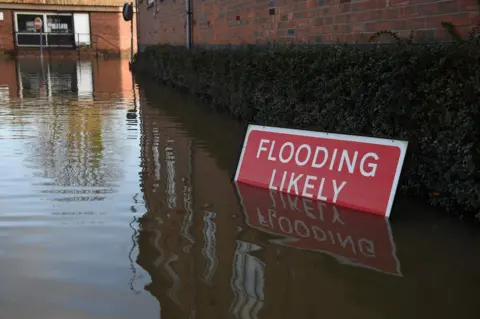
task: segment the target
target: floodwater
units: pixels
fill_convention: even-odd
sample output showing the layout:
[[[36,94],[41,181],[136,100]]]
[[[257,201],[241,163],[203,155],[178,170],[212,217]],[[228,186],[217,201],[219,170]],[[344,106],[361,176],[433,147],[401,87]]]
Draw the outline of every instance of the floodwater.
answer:
[[[477,318],[480,281],[480,232],[475,227],[437,213],[409,199],[398,197],[390,222],[371,216],[244,186],[235,187],[231,182],[245,131],[244,127],[181,94],[145,81],[134,86],[126,60],[44,60],[43,68],[39,60],[0,61],[0,319],[40,318],[206,318],[265,319],[300,318]],[[135,108],[137,117],[127,116]]]

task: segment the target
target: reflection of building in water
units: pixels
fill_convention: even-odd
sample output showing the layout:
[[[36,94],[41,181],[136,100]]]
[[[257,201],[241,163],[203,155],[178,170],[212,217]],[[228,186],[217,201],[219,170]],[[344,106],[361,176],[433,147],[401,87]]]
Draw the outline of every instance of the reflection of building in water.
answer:
[[[130,101],[134,98],[133,90],[135,90],[137,98],[139,95],[138,88],[135,87],[132,75],[129,69],[129,59],[108,59],[106,60],[93,60],[93,72],[94,94],[96,100],[103,101],[110,101],[114,100],[125,101]]]
[[[91,98],[86,100],[87,96],[83,96],[84,101],[79,101],[77,90],[80,86],[84,92],[93,89],[86,86],[92,73],[92,65],[90,61],[84,61],[80,64],[76,60],[59,61],[55,63],[45,63],[46,73],[42,75],[37,60],[25,59],[18,61],[20,97],[29,96],[46,96],[45,100],[39,102],[39,110],[45,113],[47,120],[37,124],[39,132],[37,143],[32,145],[35,153],[34,159],[43,159],[41,164],[43,177],[56,179],[57,184],[64,185],[91,186],[101,186],[112,177],[111,172],[116,171],[114,167],[105,168],[102,164],[104,153],[104,131],[102,123],[106,118],[100,115],[102,106],[94,103]],[[43,75],[45,81],[41,79]],[[98,195],[98,199],[103,197]]]
[[[40,59],[23,57],[15,60],[0,61],[0,112],[4,121],[17,126],[14,134],[27,137],[24,141],[27,166],[34,170],[35,176],[49,179],[48,183],[36,185],[41,192],[58,193],[55,197],[55,213],[75,209],[87,201],[101,201],[117,188],[117,181],[122,178],[126,168],[123,164],[125,151],[123,136],[125,128],[125,110],[133,108],[132,77],[128,67],[128,60],[111,60],[107,63],[97,60],[88,60],[45,58],[42,64]],[[127,134],[138,128],[134,124],[127,127]],[[69,186],[66,190],[50,186]],[[83,202],[75,206],[69,204],[75,202]]]
[[[8,93],[8,98],[14,98],[18,96],[18,83],[17,78],[16,65],[14,61],[8,60],[4,60],[0,59],[0,85],[2,92],[0,95],[3,96],[4,102],[6,98],[5,94]]]
[[[192,257],[187,255],[191,252],[182,249],[187,243],[176,238],[173,234],[179,232],[182,226],[183,221],[180,215],[166,216],[164,218],[150,214],[140,220],[141,228],[139,236],[139,254],[136,262],[147,271],[150,275],[152,283],[146,286],[147,290],[158,299],[161,300],[162,317],[166,314],[175,314],[175,318],[189,318],[190,314],[194,308],[194,292],[192,288],[194,285],[193,279],[194,261]]]
[[[207,262],[207,266],[204,271],[203,280],[210,285],[212,285],[212,280],[216,270],[218,263],[216,255],[216,240],[215,235],[216,225],[214,221],[216,213],[208,211],[205,214],[204,221],[205,223],[203,232],[205,241],[202,253]]]
[[[78,84],[77,92],[79,100],[88,100],[93,98],[93,78],[92,61],[86,60],[77,60],[77,70],[76,74],[77,76],[77,86]]]
[[[195,239],[191,233],[191,229],[193,221],[194,213],[192,205],[193,205],[193,199],[192,194],[193,190],[192,185],[192,143],[193,142],[189,141],[188,151],[189,150],[188,156],[189,160],[188,165],[188,176],[182,177],[183,185],[183,207],[185,212],[185,216],[183,220],[181,232],[182,236],[187,239],[189,243],[182,249],[186,252],[190,252],[191,248],[195,243]]]
[[[141,221],[138,263],[149,272],[153,282],[145,288],[162,301],[161,305],[162,313],[174,313],[180,318],[189,318],[192,311],[194,302],[194,292],[191,288],[194,284],[193,268],[194,264],[190,249],[195,240],[189,234],[193,212],[191,206],[192,197],[191,190],[190,143],[181,130],[169,130],[168,122],[161,118],[149,119],[143,118],[141,122],[142,135],[141,139],[142,153],[142,186],[148,213]]]
[[[235,255],[236,222],[229,213],[220,214],[219,212],[228,212],[237,199],[231,183],[230,175],[217,167],[215,159],[188,136],[187,132],[177,120],[177,116],[168,112],[183,109],[182,101],[172,99],[172,95],[163,95],[157,100],[162,101],[162,108],[152,107],[153,100],[147,101],[143,95],[140,110],[142,137],[142,166],[141,181],[148,213],[141,219],[140,226],[138,263],[150,274],[152,282],[145,288],[159,300],[162,317],[193,318],[220,317],[230,318],[231,303],[233,299],[233,289],[231,285],[233,259]]]
[[[0,85],[0,103],[2,103],[6,104],[10,100],[10,96],[9,87],[6,85]]]
[[[34,124],[38,131],[38,137],[31,141],[30,150],[36,154],[30,158],[37,167],[41,167],[40,175],[47,178],[54,178],[59,185],[96,186],[105,186],[107,180],[113,181],[120,177],[123,170],[117,166],[122,156],[122,148],[116,147],[118,125],[124,125],[124,115],[111,108],[112,103],[122,109],[133,108],[132,93],[133,84],[131,74],[127,78],[117,77],[109,78],[98,75],[101,61],[66,59],[44,59],[43,64],[36,58],[21,58],[16,61],[7,61],[15,66],[19,100],[11,104],[11,111],[14,115],[20,112],[41,113],[44,120]],[[126,75],[124,68],[128,71],[128,61],[115,60],[100,68],[107,74],[115,74]],[[88,197],[88,200],[103,199],[104,193]],[[98,91],[103,92],[100,99],[95,96]],[[35,97],[35,99],[24,99],[24,97]],[[87,199],[81,196],[75,200]],[[22,105],[15,109],[14,105]]]
[[[89,100],[94,99],[98,101],[123,102],[122,108],[130,108],[133,97],[134,89],[138,98],[138,89],[134,83],[129,67],[128,59],[97,60],[45,58],[42,66],[40,59],[23,57],[16,60],[0,60],[0,87],[2,87],[2,97],[7,91],[10,98],[38,97],[49,98],[55,95],[74,96],[80,100]]]
[[[57,63],[51,63],[46,59],[43,64],[37,59],[26,58],[17,60],[17,73],[19,92],[20,98],[29,97],[51,97],[52,95],[69,94],[77,92],[77,62],[73,60],[58,61]]]
[[[237,248],[234,259],[234,269],[232,279],[232,286],[235,296],[233,301],[231,311],[236,319],[257,319],[259,312],[263,305],[264,295],[264,284],[265,278],[264,274],[265,268],[265,264],[257,258],[249,254],[262,248],[260,246],[239,240],[237,243]]]
[[[176,204],[175,175],[175,155],[173,145],[175,141],[170,139],[166,141],[165,152],[166,173],[167,181],[167,204],[169,209],[176,209]]]

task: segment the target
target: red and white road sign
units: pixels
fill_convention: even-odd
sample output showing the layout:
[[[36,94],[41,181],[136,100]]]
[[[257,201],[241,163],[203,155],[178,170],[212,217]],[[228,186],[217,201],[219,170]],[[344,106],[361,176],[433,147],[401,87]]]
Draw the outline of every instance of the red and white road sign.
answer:
[[[268,241],[278,245],[324,253],[336,258],[340,263],[371,269],[394,275],[401,276],[400,263],[396,255],[396,248],[388,219],[380,216],[359,212],[306,198],[260,188],[242,183],[236,183],[237,190],[248,225],[263,232],[279,237]]]
[[[298,130],[251,125],[248,128],[235,177],[235,181],[329,203],[379,215],[389,218],[407,148],[408,142],[403,141]]]
[[[38,32],[42,27],[42,19],[38,17],[36,17],[34,21],[35,28]]]

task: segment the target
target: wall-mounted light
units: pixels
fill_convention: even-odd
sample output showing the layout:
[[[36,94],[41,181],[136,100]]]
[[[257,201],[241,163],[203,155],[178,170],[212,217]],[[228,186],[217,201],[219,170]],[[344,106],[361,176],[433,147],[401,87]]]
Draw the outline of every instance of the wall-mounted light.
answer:
[[[123,15],[123,19],[126,21],[131,21],[133,17],[133,5],[130,3],[125,3],[123,7],[122,13]]]

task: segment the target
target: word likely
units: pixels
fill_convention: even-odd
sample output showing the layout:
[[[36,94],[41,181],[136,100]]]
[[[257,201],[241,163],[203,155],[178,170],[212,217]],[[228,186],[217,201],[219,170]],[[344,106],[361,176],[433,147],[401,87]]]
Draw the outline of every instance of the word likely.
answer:
[[[324,195],[328,188],[333,191],[333,197],[331,201],[335,204],[340,193],[347,183],[345,180],[340,182],[335,179],[329,180],[323,177],[322,178],[315,176],[299,173],[283,171],[283,172],[280,171],[277,178],[277,169],[273,169],[272,172],[269,183],[269,189],[276,191],[277,190],[292,193],[296,195],[300,195],[304,197],[313,198],[315,197],[318,200],[326,201],[330,198]],[[318,190],[314,192],[315,188]]]

